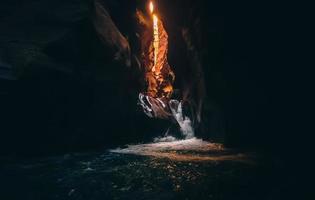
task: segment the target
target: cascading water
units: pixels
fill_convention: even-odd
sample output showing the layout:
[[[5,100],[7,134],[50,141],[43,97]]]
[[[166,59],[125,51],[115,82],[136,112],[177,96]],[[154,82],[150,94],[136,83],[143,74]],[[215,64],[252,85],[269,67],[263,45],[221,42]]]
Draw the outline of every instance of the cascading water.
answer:
[[[185,137],[185,139],[189,139],[194,137],[194,129],[193,129],[191,120],[189,117],[184,115],[182,107],[182,102],[176,101],[178,100],[170,100],[169,102],[169,106],[173,116],[179,125],[180,127],[181,132]]]

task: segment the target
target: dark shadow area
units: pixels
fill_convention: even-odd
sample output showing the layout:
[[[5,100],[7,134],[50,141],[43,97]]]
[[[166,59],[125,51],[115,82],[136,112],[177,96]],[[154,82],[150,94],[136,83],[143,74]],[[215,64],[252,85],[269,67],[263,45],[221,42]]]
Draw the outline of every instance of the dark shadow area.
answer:
[[[33,181],[17,165],[26,162],[37,163],[31,159],[44,159],[50,156],[66,156],[61,164],[56,161],[48,161],[54,166],[63,167],[70,171],[79,166],[82,154],[76,155],[75,152],[88,153],[133,143],[140,143],[152,141],[154,137],[161,136],[169,129],[176,135],[178,131],[177,125],[165,120],[148,119],[137,102],[139,93],[143,85],[136,56],[139,56],[139,39],[137,35],[136,9],[145,9],[146,1],[126,0],[103,0],[101,5],[108,13],[110,17],[102,16],[95,11],[94,0],[67,0],[1,0],[0,10],[0,158],[8,164],[3,172],[10,172],[10,176],[6,175],[5,180],[12,179],[11,186],[20,181],[18,177],[23,177],[23,182],[16,188],[21,188]],[[216,1],[196,0],[157,0],[158,10],[169,36],[169,63],[173,68],[176,75],[175,88],[184,93],[187,89],[195,104],[202,102],[201,122],[196,125],[196,137],[209,141],[224,143],[225,146],[243,151],[253,151],[260,155],[258,168],[236,166],[236,172],[230,170],[235,164],[222,165],[222,184],[216,185],[209,180],[216,176],[203,177],[202,182],[218,194],[224,193],[222,187],[227,187],[242,199],[286,199],[293,198],[302,199],[304,194],[297,185],[301,177],[291,172],[299,170],[299,164],[291,161],[300,156],[299,149],[304,137],[293,137],[291,133],[297,129],[297,123],[293,118],[296,114],[289,100],[294,98],[291,83],[285,75],[290,69],[283,70],[284,57],[291,57],[283,48],[287,41],[278,24],[285,23],[268,6],[237,2],[225,5]],[[236,197],[232,195],[208,197],[196,193],[206,191],[207,187],[200,184],[200,190],[194,189],[196,196],[185,191],[176,196],[171,193],[165,196],[161,195],[156,199],[180,199],[188,195],[190,200],[196,197],[203,199],[230,199]],[[124,166],[127,161],[115,158],[104,170],[111,170],[116,166]],[[261,189],[272,182],[269,196],[260,196]],[[73,190],[67,187],[64,191],[59,188],[47,189],[49,194]],[[205,173],[210,170],[221,171],[215,164],[201,169]],[[98,17],[109,23],[96,27]],[[111,35],[104,39],[102,30],[112,30]],[[243,172],[250,181],[241,186]],[[173,188],[168,181],[162,182],[160,187]],[[36,167],[30,170],[31,177],[36,176]],[[131,184],[133,188],[142,183],[137,180]],[[44,171],[47,179],[52,178],[45,169],[37,168]],[[46,178],[42,178],[35,181],[39,186]],[[136,166],[140,165],[142,157],[136,159]],[[73,199],[90,199],[83,195]],[[135,197],[140,197],[141,191],[133,193]],[[110,174],[103,175],[104,179],[112,178]],[[259,173],[258,178],[252,178],[255,172]],[[108,198],[114,198],[116,193],[111,193]],[[103,199],[97,193],[94,199]],[[148,167],[152,162],[144,159]],[[251,187],[256,180],[262,182]],[[101,161],[97,160],[94,164],[98,166]],[[154,171],[161,174],[163,180],[164,172]],[[142,197],[147,200],[153,196]],[[185,168],[187,164],[178,164]],[[255,194],[245,195],[249,191]],[[58,177],[63,172],[57,171]],[[104,187],[112,183],[106,182]],[[49,182],[52,186],[56,182]],[[132,171],[136,168],[127,168]]]

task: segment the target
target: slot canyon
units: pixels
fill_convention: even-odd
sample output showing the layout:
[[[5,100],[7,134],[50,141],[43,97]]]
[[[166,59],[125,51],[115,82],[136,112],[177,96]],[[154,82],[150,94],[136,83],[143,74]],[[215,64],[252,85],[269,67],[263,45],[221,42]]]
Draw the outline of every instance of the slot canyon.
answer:
[[[303,199],[307,195],[299,189],[300,178],[293,171],[299,171],[296,163],[291,164],[293,158],[300,158],[293,143],[300,143],[289,134],[296,122],[289,122],[294,114],[283,114],[292,108],[284,93],[293,89],[284,80],[285,70],[276,67],[284,65],[273,58],[285,52],[277,48],[278,34],[272,25],[278,26],[277,18],[260,5],[237,2],[231,3],[208,0],[7,0],[1,0],[0,6],[0,199],[50,200],[73,199],[80,200],[145,199],[200,199],[231,200]]]

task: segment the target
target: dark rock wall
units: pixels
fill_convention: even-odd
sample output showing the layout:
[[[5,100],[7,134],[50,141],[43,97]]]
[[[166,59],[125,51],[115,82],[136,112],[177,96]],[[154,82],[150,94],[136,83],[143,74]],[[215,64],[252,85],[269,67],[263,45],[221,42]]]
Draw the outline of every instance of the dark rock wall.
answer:
[[[73,0],[69,1],[55,0],[43,0],[21,1],[3,0],[0,5],[0,96],[1,138],[0,142],[1,154],[16,154],[39,155],[51,153],[86,150],[135,142],[146,141],[165,133],[171,122],[148,119],[137,105],[137,96],[141,86],[141,73],[135,57],[139,55],[139,39],[136,35],[137,29],[135,14],[136,8],[145,9],[145,1],[118,0],[90,1]],[[258,70],[254,70],[248,63],[251,52],[249,43],[245,38],[249,34],[246,29],[238,29],[239,18],[232,20],[234,27],[226,35],[224,13],[221,6],[213,2],[182,0],[166,1],[158,0],[158,8],[169,36],[169,63],[174,69],[176,76],[175,88],[179,89],[183,98],[194,108],[198,137],[218,141],[224,141],[231,145],[246,146],[254,146],[263,142],[265,129],[260,129],[266,116],[268,98],[264,91],[263,76]],[[230,13],[228,20],[234,17]]]
[[[93,23],[94,11],[90,2],[78,1],[47,1],[24,1],[20,2],[2,1],[0,44],[1,76],[1,153],[32,154],[30,155],[91,149],[119,143],[126,143],[138,133],[141,141],[144,137],[146,132],[153,132],[151,122],[146,123],[146,118],[137,109],[136,100],[137,96],[131,84],[125,80],[129,72],[122,60],[116,55],[121,54],[119,45],[114,48],[105,45]],[[102,27],[105,31],[107,27],[105,23]],[[136,125],[141,123],[145,124],[142,126]],[[117,31],[112,34],[117,36]]]

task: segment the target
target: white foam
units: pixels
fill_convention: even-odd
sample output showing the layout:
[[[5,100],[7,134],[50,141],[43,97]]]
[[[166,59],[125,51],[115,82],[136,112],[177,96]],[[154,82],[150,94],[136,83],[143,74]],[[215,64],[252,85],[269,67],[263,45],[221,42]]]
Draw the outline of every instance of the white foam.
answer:
[[[166,136],[168,137],[159,139],[159,142],[144,144],[131,145],[127,145],[127,148],[121,149],[120,148],[110,151],[113,152],[124,153],[141,154],[147,152],[155,152],[160,151],[158,152],[169,151],[182,151],[186,150],[195,151],[207,151],[216,149],[217,150],[223,148],[221,144],[211,143],[204,141],[200,139],[194,138],[182,140],[178,140],[168,141],[168,139],[175,139],[171,136]]]
[[[178,123],[180,127],[180,129],[182,133],[185,137],[187,139],[193,138],[194,136],[194,130],[192,126],[192,123],[189,117],[184,115],[183,113],[182,106],[182,102],[180,102],[176,100],[170,100],[169,104],[170,106],[171,111],[174,117]]]
[[[222,144],[213,143],[207,142],[203,140],[195,138],[190,138],[192,139],[179,140],[164,142],[163,143],[161,138],[160,142],[144,144],[129,145],[125,148],[118,148],[109,151],[113,153],[125,154],[129,154],[154,157],[157,158],[166,158],[171,160],[180,161],[211,161],[228,160],[247,161],[247,156],[243,154],[229,154],[223,146]]]
[[[167,136],[167,133],[165,137],[160,137],[154,138],[154,142],[156,143],[161,142],[172,142],[177,140],[175,137],[171,136]]]

